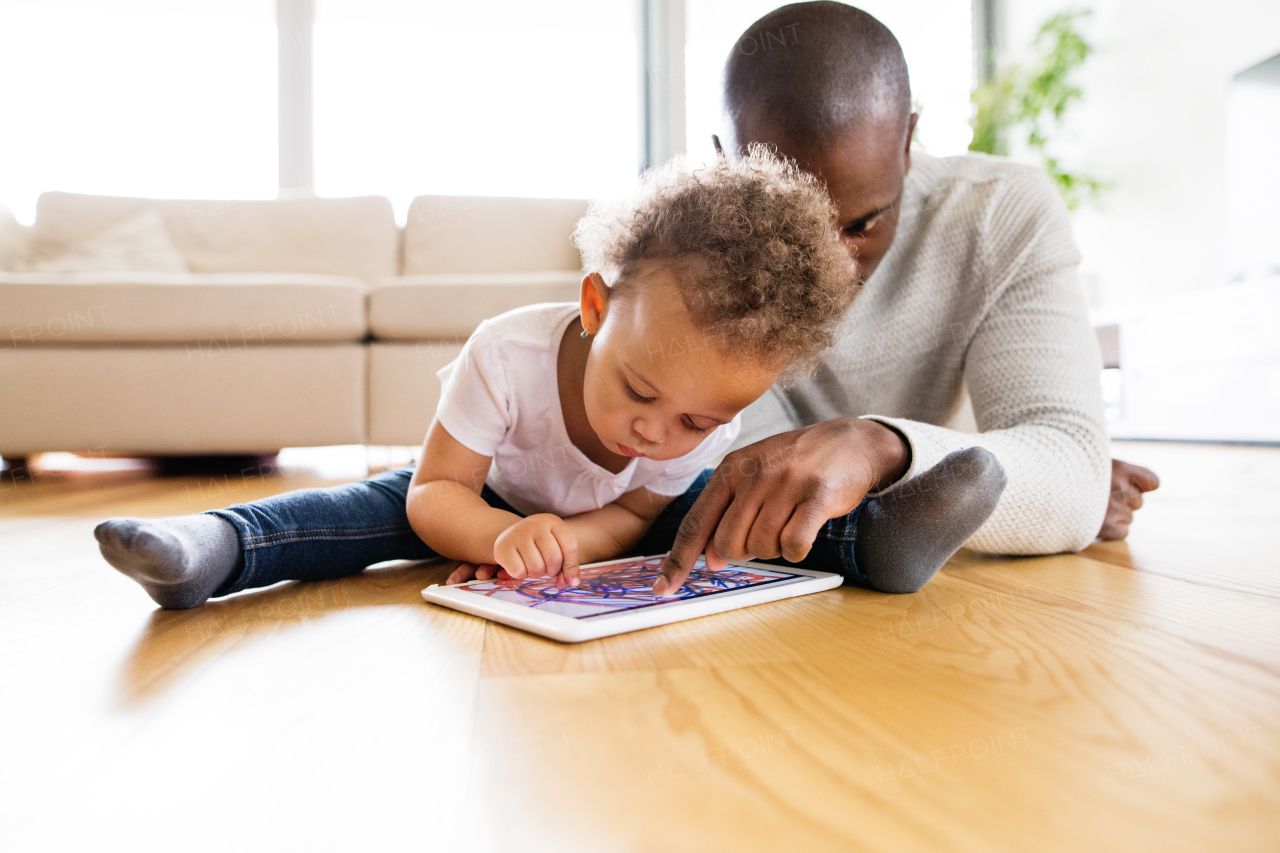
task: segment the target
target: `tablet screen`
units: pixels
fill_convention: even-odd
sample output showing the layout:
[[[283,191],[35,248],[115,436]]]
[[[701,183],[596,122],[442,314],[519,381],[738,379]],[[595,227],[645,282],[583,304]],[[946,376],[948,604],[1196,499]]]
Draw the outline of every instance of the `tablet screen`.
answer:
[[[785,572],[731,564],[719,573],[708,570],[703,560],[699,559],[689,577],[677,594],[657,598],[650,590],[664,561],[663,556],[644,560],[621,560],[582,569],[580,586],[560,589],[555,586],[554,578],[478,581],[462,584],[454,588],[546,612],[579,619],[584,619],[756,587],[802,580],[808,577]]]

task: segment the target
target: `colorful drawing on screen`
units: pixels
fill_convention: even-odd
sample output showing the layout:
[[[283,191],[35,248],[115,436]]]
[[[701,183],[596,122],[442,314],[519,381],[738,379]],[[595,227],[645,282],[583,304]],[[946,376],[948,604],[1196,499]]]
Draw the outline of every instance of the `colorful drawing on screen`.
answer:
[[[698,560],[688,579],[676,595],[658,598],[650,591],[664,560],[660,557],[648,560],[622,561],[582,569],[580,587],[558,589],[553,579],[495,580],[462,584],[458,588],[499,600],[575,618],[583,618],[669,602],[675,599],[688,599],[791,579],[798,576],[784,572],[731,566],[719,572],[709,571],[702,559]]]

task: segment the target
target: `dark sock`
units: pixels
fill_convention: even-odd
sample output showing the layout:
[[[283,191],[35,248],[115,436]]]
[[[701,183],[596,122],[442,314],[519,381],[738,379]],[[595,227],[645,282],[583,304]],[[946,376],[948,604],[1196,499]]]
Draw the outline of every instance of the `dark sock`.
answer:
[[[113,567],[138,582],[161,608],[186,609],[202,605],[216,589],[223,584],[240,563],[241,551],[237,530],[231,523],[215,515],[200,514],[159,519],[117,518],[101,522],[94,531],[103,556]]]
[[[991,515],[1006,484],[1005,471],[992,452],[976,447],[949,454],[934,467],[890,492],[865,504],[859,518],[854,551],[856,562],[876,590],[892,593],[910,593],[919,590]]]

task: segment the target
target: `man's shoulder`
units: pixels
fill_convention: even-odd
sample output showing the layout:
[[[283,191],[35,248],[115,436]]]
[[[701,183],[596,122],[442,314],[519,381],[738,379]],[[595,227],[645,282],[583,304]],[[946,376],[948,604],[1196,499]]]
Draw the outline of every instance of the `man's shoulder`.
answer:
[[[1017,265],[1060,267],[1080,261],[1065,205],[1052,181],[1043,169],[998,157],[972,153],[950,157],[919,156],[914,150],[896,239],[885,262],[885,278],[927,267],[939,275],[965,278],[965,288],[990,288],[1008,277],[993,275],[991,271]]]
[[[973,152],[949,156],[933,156],[921,151],[912,150],[912,166],[907,178],[906,192],[922,211],[944,209],[946,201],[963,202],[959,207],[972,210],[994,204],[1024,206],[1048,212],[1064,206],[1049,176],[1039,167],[1016,162],[1006,157]]]

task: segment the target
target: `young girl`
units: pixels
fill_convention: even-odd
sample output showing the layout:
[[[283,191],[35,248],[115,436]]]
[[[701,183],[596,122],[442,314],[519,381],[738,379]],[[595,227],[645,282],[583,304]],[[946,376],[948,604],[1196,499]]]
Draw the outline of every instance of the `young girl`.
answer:
[[[739,160],[692,171],[678,161],[647,173],[636,196],[620,204],[595,204],[574,233],[586,270],[579,302],[524,307],[480,324],[455,361],[440,371],[443,392],[418,465],[335,488],[303,490],[203,514],[158,520],[110,519],[94,530],[105,558],[167,608],[190,608],[216,597],[285,580],[318,580],[350,575],[380,561],[440,556],[461,561],[449,580],[555,576],[560,587],[578,583],[578,566],[639,550],[652,554],[669,548],[677,526],[706,479],[706,468],[725,454],[739,432],[739,413],[784,375],[805,368],[828,346],[857,291],[855,271],[831,224],[834,212],[821,184],[789,163],[758,147]],[[860,511],[830,522],[804,564],[841,572],[866,585],[851,548]],[[956,466],[950,457],[920,477],[946,482],[1003,475],[997,463]],[[940,565],[994,509],[994,498],[945,532]],[[938,548],[936,516],[928,531],[905,538],[915,547]],[[887,528],[860,532],[891,548],[894,537]]]

